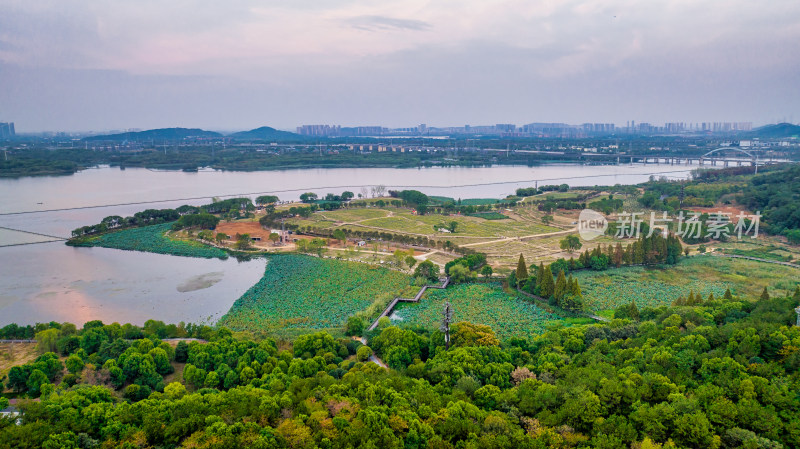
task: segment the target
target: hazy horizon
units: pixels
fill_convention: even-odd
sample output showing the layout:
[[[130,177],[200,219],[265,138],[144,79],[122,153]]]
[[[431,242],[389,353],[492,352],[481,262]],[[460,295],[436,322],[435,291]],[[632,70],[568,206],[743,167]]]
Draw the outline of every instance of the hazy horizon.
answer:
[[[268,126],[289,131],[302,124],[379,125],[388,127],[488,125],[500,123],[562,122],[576,124],[585,122],[625,124],[629,120],[659,125],[665,122],[750,121],[755,125],[800,120],[800,2],[777,0],[766,5],[736,0],[721,2],[658,1],[645,3],[622,0],[436,2],[414,1],[402,3],[324,0],[310,5],[271,1],[191,2],[86,2],[4,0],[0,17],[0,121],[14,121],[18,133],[49,131],[105,131],[117,129],[181,127],[228,131]]]

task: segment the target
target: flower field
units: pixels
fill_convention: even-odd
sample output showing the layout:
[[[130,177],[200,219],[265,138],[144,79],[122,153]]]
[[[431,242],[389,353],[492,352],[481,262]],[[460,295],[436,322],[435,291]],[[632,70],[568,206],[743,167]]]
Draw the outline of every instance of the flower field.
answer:
[[[400,326],[421,326],[432,329],[438,329],[445,300],[449,300],[454,310],[454,322],[464,321],[491,326],[501,339],[514,336],[523,337],[540,334],[545,330],[544,325],[549,321],[562,319],[559,315],[552,314],[537,306],[533,302],[505,293],[498,284],[461,284],[449,287],[445,290],[429,289],[418,303],[399,303],[392,316]]]
[[[186,257],[213,258],[227,259],[227,253],[221,249],[205,245],[200,242],[172,239],[164,234],[171,228],[172,223],[165,223],[156,225],[127,229],[98,236],[80,244],[80,246],[91,246],[174,255]]]
[[[381,307],[374,307],[376,315],[396,296],[411,283],[411,278],[399,272],[361,263],[340,261],[299,255],[279,255],[270,257],[262,279],[237,300],[226,315],[222,317],[218,324],[239,331],[275,331],[283,329],[325,329],[342,327],[349,316],[367,309],[376,302]]]
[[[680,296],[687,297],[691,290],[705,298],[711,293],[717,296],[723,295],[726,289],[730,288],[733,294],[755,300],[766,285],[772,292],[784,293],[793,290],[800,281],[800,269],[739,259],[731,259],[709,256],[696,256],[684,260],[674,267],[664,268],[625,267],[602,272],[582,271],[574,274],[580,283],[587,308],[592,311],[611,309],[623,304],[629,304],[632,300],[640,307],[651,307],[670,304]]]

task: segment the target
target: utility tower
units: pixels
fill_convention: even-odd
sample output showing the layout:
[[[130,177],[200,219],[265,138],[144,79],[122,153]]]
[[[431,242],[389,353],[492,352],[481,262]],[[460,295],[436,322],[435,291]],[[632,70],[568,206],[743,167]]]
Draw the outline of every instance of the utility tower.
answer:
[[[440,329],[445,335],[446,350],[449,350],[450,342],[450,324],[453,318],[453,312],[451,304],[446,300],[443,310],[443,316],[442,323]],[[800,317],[800,312],[798,312],[798,313]],[[797,319],[800,321],[800,318]]]

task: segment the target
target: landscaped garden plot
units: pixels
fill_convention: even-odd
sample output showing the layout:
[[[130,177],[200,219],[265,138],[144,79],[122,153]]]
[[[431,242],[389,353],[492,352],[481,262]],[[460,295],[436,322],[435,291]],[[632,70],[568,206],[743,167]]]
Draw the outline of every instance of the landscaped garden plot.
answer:
[[[323,211],[317,212],[313,215],[319,215],[331,220],[343,222],[354,222],[368,219],[381,218],[391,215],[392,210],[387,209],[369,208],[354,208],[350,209],[340,209],[332,211]]]
[[[361,225],[385,229],[390,231],[429,234],[434,233],[432,226],[453,221],[458,223],[454,236],[464,235],[469,236],[493,237],[530,235],[557,231],[560,229],[540,224],[542,223],[526,220],[485,220],[481,218],[457,215],[445,216],[433,214],[429,215],[414,215],[408,210],[399,209],[390,217],[366,220],[362,221]]]
[[[228,256],[226,252],[218,248],[212,247],[193,240],[183,240],[170,238],[166,234],[170,229],[173,223],[165,223],[156,225],[127,229],[100,235],[75,245],[78,246],[93,246],[126,250],[138,251],[189,257],[226,259]]]
[[[464,206],[473,205],[471,206],[488,205],[495,204],[500,202],[500,200],[491,198],[485,199],[478,198],[462,199],[460,200],[448,197],[438,196],[429,196],[429,197],[433,205],[439,204],[443,204],[451,202]]]
[[[692,290],[706,299],[711,292],[718,297],[729,287],[735,296],[756,300],[766,285],[773,294],[785,294],[793,290],[800,282],[800,270],[779,265],[745,260],[710,256],[696,256],[681,261],[677,266],[648,268],[642,267],[625,267],[601,272],[581,271],[575,274],[581,285],[585,304],[589,310],[596,311],[615,308],[623,304],[628,304],[633,300],[639,307],[669,305],[680,296],[687,297]]]
[[[466,321],[474,323],[489,325],[502,339],[514,336],[525,337],[543,333],[547,322],[560,319],[558,315],[550,313],[535,305],[532,301],[505,293],[498,284],[462,284],[451,286],[444,290],[429,289],[418,303],[399,303],[393,315],[396,324],[403,326],[422,326],[432,329],[438,329],[442,316],[442,309],[446,300],[450,302],[454,311],[454,322]]]
[[[236,330],[276,332],[285,329],[326,329],[342,327],[350,315],[372,308],[375,315],[379,314],[383,307],[411,283],[411,278],[399,272],[362,263],[348,262],[297,255],[270,256],[262,279],[233,304],[230,310],[217,324]]]

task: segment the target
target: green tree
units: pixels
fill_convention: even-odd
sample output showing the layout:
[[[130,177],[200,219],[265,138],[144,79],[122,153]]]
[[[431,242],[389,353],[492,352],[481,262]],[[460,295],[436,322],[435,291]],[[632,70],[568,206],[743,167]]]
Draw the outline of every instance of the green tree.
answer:
[[[346,236],[345,232],[341,229],[335,229],[333,233],[333,238],[340,241],[342,245],[345,245],[346,241]]]
[[[552,272],[549,266],[543,268],[543,273],[539,291],[539,295],[545,298],[549,298],[553,295],[555,290],[555,286]]]
[[[48,377],[45,373],[38,369],[34,369],[30,374],[26,382],[27,388],[31,395],[35,396],[39,396],[42,386],[43,386],[49,383]]]
[[[237,234],[236,239],[235,248],[239,250],[249,250],[252,246],[252,242],[251,238],[249,234],[245,233],[246,234]]]
[[[166,375],[172,373],[174,370],[170,363],[168,354],[164,349],[160,348],[153,348],[148,353],[152,358],[155,369],[156,372],[161,375]]]
[[[357,360],[364,362],[368,360],[372,356],[373,352],[371,348],[367,346],[362,346],[357,349],[356,356]]]
[[[451,233],[455,233],[458,226],[458,222],[454,221],[450,221],[447,227],[447,228]]]
[[[545,224],[548,225],[552,223],[554,219],[554,217],[553,216],[548,214],[541,217],[541,221]]]
[[[493,270],[491,266],[487,264],[482,267],[480,273],[485,278],[487,279],[492,276],[493,272]]]
[[[175,361],[179,363],[184,363],[188,360],[189,348],[187,342],[182,340],[178,342],[175,351]]]
[[[567,294],[560,300],[559,306],[566,310],[574,312],[579,312],[583,310],[584,306],[582,297],[571,294]]]
[[[461,264],[455,264],[450,269],[450,276],[451,282],[456,283],[463,283],[468,282],[472,280],[472,276],[471,272],[468,267]]]
[[[770,297],[767,287],[765,286],[759,298],[761,302],[762,301],[767,301],[771,298]]]
[[[73,354],[68,357],[65,362],[65,365],[68,371],[73,374],[77,374],[81,372],[84,367],[84,363],[82,359],[77,355]]]
[[[300,195],[300,200],[304,203],[312,203],[317,200],[318,196],[316,193],[311,192],[307,192]]]
[[[217,232],[214,238],[217,244],[221,244],[226,240],[228,239],[228,235],[224,233],[220,232],[218,234]]]
[[[324,355],[326,353],[330,352],[334,354],[338,352],[338,344],[331,335],[326,332],[316,332],[318,333],[302,335],[295,340],[293,349],[295,356],[307,358]]]
[[[566,277],[564,271],[560,270],[555,283],[553,294],[553,297],[557,303],[562,299],[567,292],[567,286]]]
[[[60,334],[59,329],[51,328],[36,333],[35,338],[37,341],[37,349],[40,353],[51,352],[57,352],[57,342]]]
[[[527,280],[529,276],[526,263],[523,254],[520,254],[516,270],[516,277],[518,281],[523,283]]]
[[[440,273],[440,269],[431,260],[426,260],[418,264],[414,272],[414,277],[426,279],[431,282],[437,282]]]
[[[455,324],[451,327],[452,343],[452,347],[477,346],[499,346],[500,342],[493,330],[488,325],[475,324],[468,322],[460,322]]]
[[[269,195],[265,195],[261,196],[258,196],[255,201],[256,205],[263,206],[276,203],[279,199],[277,196]]]
[[[280,235],[278,233],[272,232],[271,232],[268,237],[269,239],[273,244],[273,245],[277,244],[280,239]]]
[[[723,298],[727,300],[729,300],[733,299],[731,292],[729,288],[727,288],[724,294]]]
[[[416,265],[417,261],[414,257],[413,255],[408,255],[407,257],[406,255],[405,261],[406,265],[411,269]]]
[[[346,335],[351,336],[361,335],[365,328],[365,324],[362,318],[354,316],[348,318],[346,325],[345,332]]]
[[[220,383],[219,375],[214,371],[210,371],[206,376],[202,385],[207,388],[218,388]]]
[[[581,248],[582,244],[578,236],[570,234],[560,241],[560,248],[567,251],[571,253]]]

